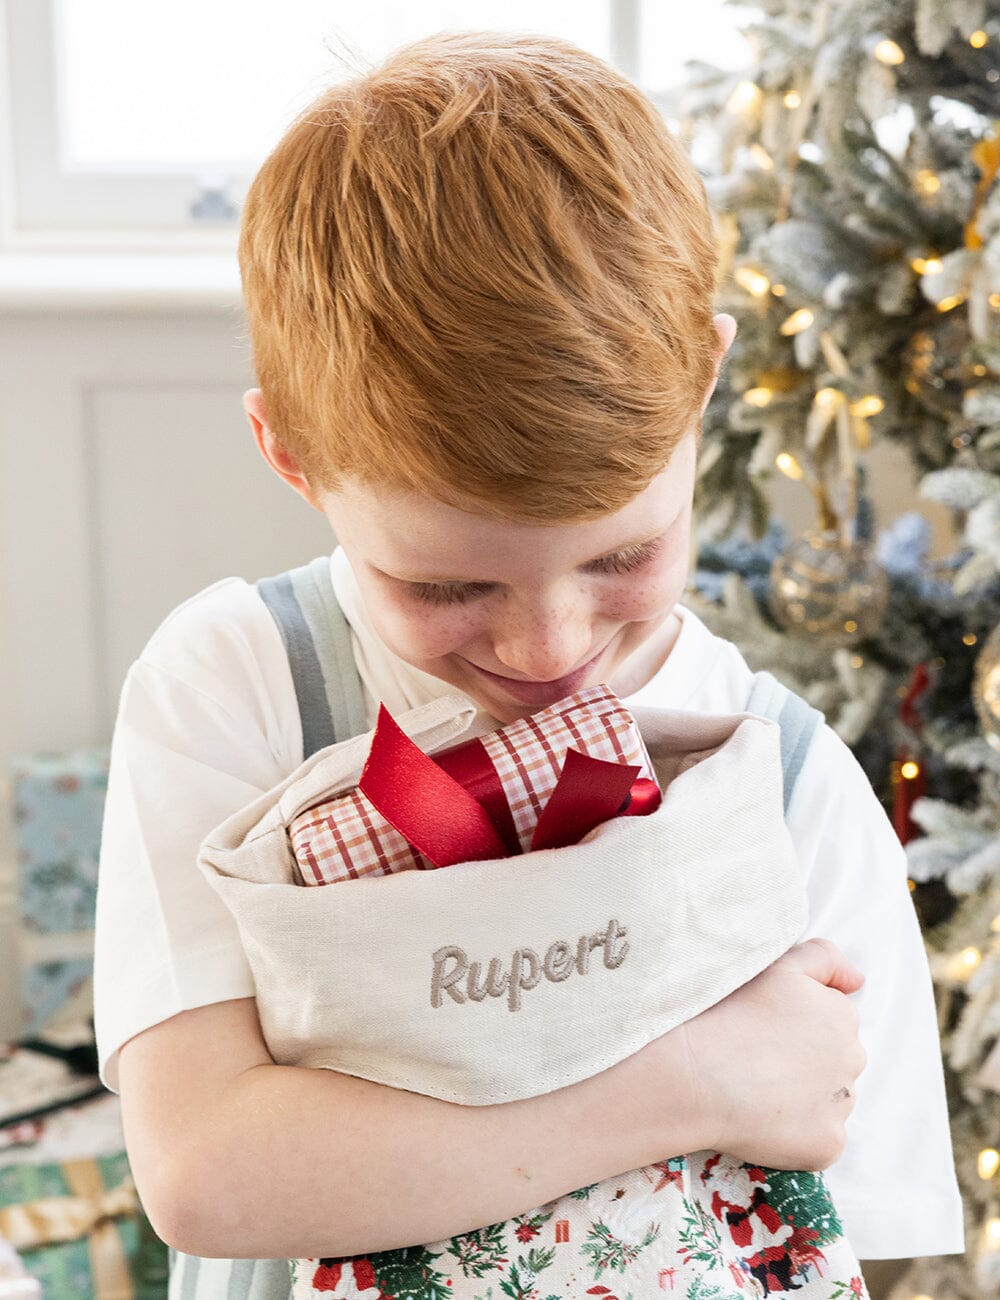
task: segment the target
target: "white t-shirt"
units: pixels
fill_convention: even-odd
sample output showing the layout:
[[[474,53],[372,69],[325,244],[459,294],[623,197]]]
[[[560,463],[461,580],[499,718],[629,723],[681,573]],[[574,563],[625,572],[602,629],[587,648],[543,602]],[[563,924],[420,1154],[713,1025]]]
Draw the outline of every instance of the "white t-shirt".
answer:
[[[200,843],[225,818],[286,778],[302,762],[302,735],[294,689],[281,635],[252,583],[228,577],[194,596],[169,614],[126,676],[113,741],[98,883],[95,949],[95,1024],[101,1080],[118,1092],[117,1049],[137,1033],[186,1009],[255,995],[253,979],[232,917],[196,865]],[[838,736],[826,725],[816,732],[786,816],[807,882],[811,921],[802,937],[827,936],[866,975],[865,985],[852,997],[860,1011],[860,1039],[867,1056],[841,1157],[824,1173],[848,1237],[861,1260],[963,1253],[963,1204],[955,1176],[933,991],[923,940],[909,890],[905,854],[860,765]],[[626,699],[629,704],[718,713],[743,712],[753,675],[735,645],[713,635],[691,610],[676,607],[683,626],[666,662],[647,685]],[[334,589],[348,619],[372,721],[378,699],[396,714],[455,689],[407,665],[385,647],[370,627],[350,565],[339,549],[332,558]]]

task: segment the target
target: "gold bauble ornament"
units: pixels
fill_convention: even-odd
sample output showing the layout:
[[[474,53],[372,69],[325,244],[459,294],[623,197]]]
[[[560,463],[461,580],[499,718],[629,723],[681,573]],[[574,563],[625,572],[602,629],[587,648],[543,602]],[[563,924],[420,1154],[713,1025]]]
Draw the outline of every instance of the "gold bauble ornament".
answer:
[[[879,629],[888,599],[888,578],[867,545],[862,543],[845,543],[837,531],[812,531],[793,541],[775,560],[770,570],[769,605],[776,619],[788,631],[833,645],[849,645],[874,635]]]
[[[974,671],[973,690],[973,699],[985,737],[993,748],[1000,751],[1000,623],[987,639],[976,660]]]

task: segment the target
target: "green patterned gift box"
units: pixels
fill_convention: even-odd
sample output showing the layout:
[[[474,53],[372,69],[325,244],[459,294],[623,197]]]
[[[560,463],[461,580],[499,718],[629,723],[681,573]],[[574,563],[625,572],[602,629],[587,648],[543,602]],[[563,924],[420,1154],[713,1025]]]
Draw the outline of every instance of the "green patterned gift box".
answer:
[[[125,1152],[45,1164],[18,1163],[0,1167],[0,1234],[12,1242],[30,1276],[40,1280],[44,1300],[163,1300],[167,1292],[167,1247],[156,1237],[138,1201]]]
[[[77,1012],[92,1010],[91,978],[98,861],[108,767],[108,750],[101,748],[82,748],[62,753],[27,756],[13,761],[12,779],[18,864],[18,893],[22,994],[22,1034],[26,1037],[39,1034],[50,1019],[72,1002]]]

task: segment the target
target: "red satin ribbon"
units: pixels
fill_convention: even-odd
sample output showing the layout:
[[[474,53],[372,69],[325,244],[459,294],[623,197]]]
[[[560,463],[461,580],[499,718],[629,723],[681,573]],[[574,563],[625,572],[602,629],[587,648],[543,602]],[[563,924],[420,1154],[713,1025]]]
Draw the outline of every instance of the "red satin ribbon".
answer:
[[[508,856],[520,853],[520,845],[515,825],[504,790],[489,755],[479,739],[474,739],[434,755],[434,762],[476,799],[486,811],[505,845]]]
[[[628,799],[631,786],[642,768],[601,760],[568,748],[557,784],[540,816],[535,828],[531,844],[531,850],[559,847],[577,842],[595,826],[613,817]]]
[[[506,848],[484,808],[465,789],[413,743],[397,725],[384,706],[380,705],[374,738],[358,787],[392,826],[436,866],[508,856]]]
[[[430,758],[403,733],[384,706],[380,706],[373,742],[358,787],[384,818],[436,867],[519,854],[520,846],[504,790],[483,745],[476,739]],[[559,779],[537,823],[530,846],[532,850],[560,847],[579,842],[593,828],[617,815],[647,815],[659,806],[662,796],[656,782],[638,777],[640,767],[610,762],[568,748]]]

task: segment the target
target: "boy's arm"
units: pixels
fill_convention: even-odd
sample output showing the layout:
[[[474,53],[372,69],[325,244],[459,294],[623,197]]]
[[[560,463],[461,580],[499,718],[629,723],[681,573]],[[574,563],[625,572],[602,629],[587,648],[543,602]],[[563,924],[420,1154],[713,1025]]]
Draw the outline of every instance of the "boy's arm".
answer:
[[[694,1091],[674,1098],[672,1122],[648,1097],[649,1053],[654,1051],[665,1078],[689,1079],[684,1036],[670,1033],[607,1071],[557,1092],[502,1105],[469,1108],[331,1071],[279,1066],[270,1061],[260,1030],[254,999],[238,999],[182,1013],[130,1040],[121,1052],[122,1105],[129,1156],[142,1201],[160,1236],[182,1253],[217,1258],[338,1257],[435,1241],[504,1220],[591,1183],[703,1145],[695,1120]]]
[[[550,1094],[496,1106],[465,1107],[329,1071],[277,1066],[267,1053],[253,997],[231,1000],[183,1012],[130,1039],[121,1050],[121,1097],[128,1155],[143,1204],[159,1235],[185,1253],[210,1257],[337,1257],[426,1243],[501,1222],[590,1184],[694,1150],[723,1150],[752,1163],[787,1169],[826,1169],[843,1151],[846,1111],[837,1089],[860,1074],[856,1011],[846,997],[864,979],[832,943],[821,939],[798,945],[727,998],[602,1073]],[[788,1057],[789,1040],[803,1049]]]

